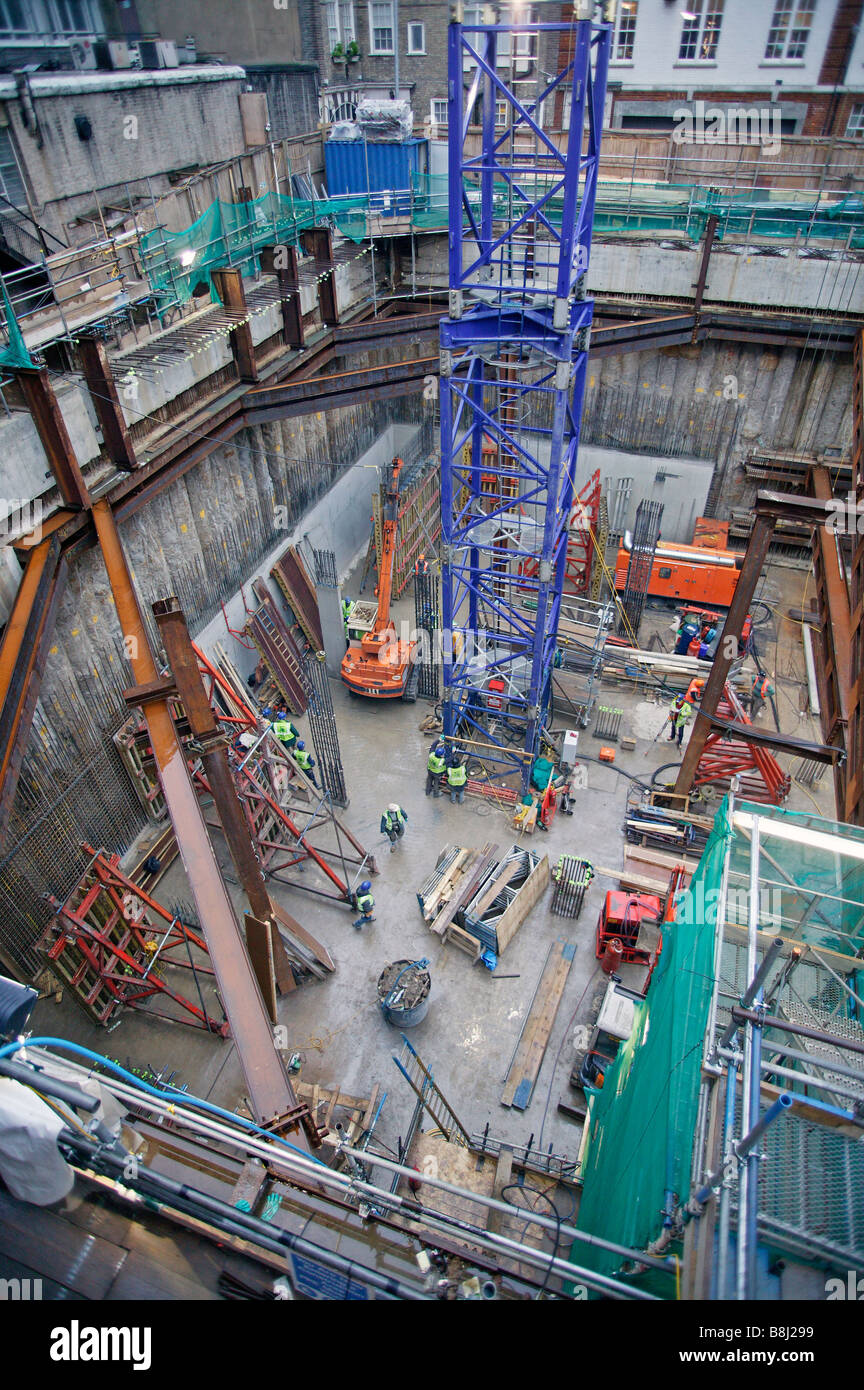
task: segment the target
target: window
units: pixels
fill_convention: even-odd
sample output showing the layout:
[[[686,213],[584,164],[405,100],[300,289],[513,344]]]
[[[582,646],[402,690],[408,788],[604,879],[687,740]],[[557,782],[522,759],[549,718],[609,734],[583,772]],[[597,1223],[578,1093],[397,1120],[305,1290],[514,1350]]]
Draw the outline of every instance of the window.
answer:
[[[537,53],[538,35],[536,31],[532,33],[517,33],[512,46],[513,57],[522,61],[536,59]],[[497,38],[496,59],[496,66],[500,67],[509,65],[511,60],[511,35],[507,33],[499,33]],[[463,13],[463,26],[483,25],[485,5],[481,4],[466,4]],[[537,23],[537,11],[531,7],[514,14],[511,10],[505,10],[500,22],[525,23]],[[484,43],[484,36],[477,34],[467,34],[467,41],[479,52],[483,52],[479,46]],[[466,54],[463,61],[463,70],[471,70],[476,66],[473,60]]]
[[[446,99],[433,99],[431,103],[431,118],[433,124],[447,126],[448,120],[448,103]]]
[[[408,24],[407,29],[407,53],[410,55],[421,55],[425,54],[425,24],[413,22]]]
[[[864,138],[864,104],[856,104],[851,109],[845,132],[845,137],[859,139]]]
[[[25,0],[0,0],[0,38],[34,38],[42,36],[68,36],[97,34],[105,31],[94,0],[47,0],[43,7],[28,5]]]
[[[638,4],[638,0],[620,0],[616,17],[616,23],[612,38],[610,57],[611,61],[632,61],[633,57]]]
[[[392,0],[371,0],[369,6],[370,52],[374,54],[391,54],[395,53],[394,44],[394,17]]]
[[[5,130],[0,130],[0,192],[4,198],[15,206],[23,209],[27,206],[25,194],[9,132]]]
[[[508,110],[510,103],[505,100],[497,100],[495,104],[495,128],[502,129],[508,126]]]
[[[682,61],[709,61],[715,59],[723,12],[723,0],[687,0],[687,9],[683,11],[684,21],[678,56]]]
[[[769,60],[795,60],[803,58],[810,32],[815,9],[816,0],[776,0],[774,12],[765,49],[765,58]]]
[[[344,49],[351,42],[356,40],[356,33],[353,0],[328,0],[326,7],[326,15],[330,48],[331,53],[340,42]]]

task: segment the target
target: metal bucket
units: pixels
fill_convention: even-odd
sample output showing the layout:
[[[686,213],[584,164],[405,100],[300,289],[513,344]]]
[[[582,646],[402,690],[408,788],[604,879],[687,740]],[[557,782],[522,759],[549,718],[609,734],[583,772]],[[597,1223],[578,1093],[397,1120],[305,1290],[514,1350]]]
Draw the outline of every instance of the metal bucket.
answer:
[[[426,1016],[431,988],[431,978],[428,968],[429,962],[425,958],[418,961],[404,959],[395,961],[387,965],[379,977],[377,988],[379,1003],[385,1020],[393,1026],[404,1028],[418,1024]]]

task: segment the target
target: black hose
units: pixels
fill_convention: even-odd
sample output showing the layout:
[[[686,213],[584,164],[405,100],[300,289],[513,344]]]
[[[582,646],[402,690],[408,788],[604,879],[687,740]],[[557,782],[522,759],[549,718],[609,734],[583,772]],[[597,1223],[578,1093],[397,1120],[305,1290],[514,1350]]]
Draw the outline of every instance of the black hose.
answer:
[[[651,777],[651,787],[656,789],[658,775],[669,768],[676,768],[676,770],[680,768],[680,763],[676,762],[670,762],[670,763],[662,765],[653,771]],[[670,788],[663,788],[667,790]]]

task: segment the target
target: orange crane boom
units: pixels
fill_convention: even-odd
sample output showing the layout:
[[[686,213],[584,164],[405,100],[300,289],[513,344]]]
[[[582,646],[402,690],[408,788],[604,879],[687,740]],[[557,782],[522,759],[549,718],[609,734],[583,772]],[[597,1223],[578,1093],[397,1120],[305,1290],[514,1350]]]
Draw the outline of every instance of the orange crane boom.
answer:
[[[375,698],[399,698],[413,701],[415,686],[411,680],[413,659],[416,643],[400,641],[390,617],[393,572],[398,530],[399,477],[404,461],[397,457],[392,460],[390,484],[386,494],[382,534],[382,549],[377,590],[378,608],[373,629],[356,644],[350,645],[342,661],[341,678],[351,694]]]

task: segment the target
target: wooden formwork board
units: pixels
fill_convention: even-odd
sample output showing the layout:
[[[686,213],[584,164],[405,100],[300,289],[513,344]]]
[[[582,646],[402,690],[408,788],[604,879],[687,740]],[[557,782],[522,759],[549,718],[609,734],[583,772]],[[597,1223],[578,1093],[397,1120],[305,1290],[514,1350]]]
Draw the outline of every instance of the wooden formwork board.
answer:
[[[550,882],[549,857],[544,855],[532,871],[512,902],[502,915],[496,925],[499,954],[503,952],[543,893]]]
[[[290,547],[277,560],[271,570],[271,574],[281,589],[298,623],[315,651],[323,650],[324,646],[316,590],[296,547]]]

